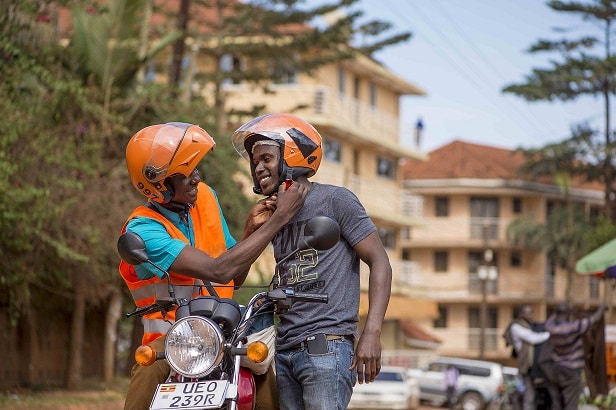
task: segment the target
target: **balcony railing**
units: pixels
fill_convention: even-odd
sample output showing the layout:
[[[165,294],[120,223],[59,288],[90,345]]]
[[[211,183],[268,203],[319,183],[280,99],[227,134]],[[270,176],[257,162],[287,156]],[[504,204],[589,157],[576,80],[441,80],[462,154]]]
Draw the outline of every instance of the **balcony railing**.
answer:
[[[410,197],[403,189],[399,188],[396,181],[376,177],[362,177],[347,171],[341,166],[332,162],[324,161],[316,175],[312,177],[312,181],[347,187],[357,196],[371,217],[390,219],[403,225],[413,224],[422,215],[416,214],[422,209],[420,204],[410,205],[413,200],[420,202],[417,198]]]
[[[414,262],[401,260],[390,255],[390,263],[392,267],[392,292],[401,295],[417,297],[426,297],[427,288],[420,286],[421,280],[420,264]],[[369,282],[369,268],[362,262],[360,269],[361,284],[362,290],[367,290]]]
[[[463,353],[465,357],[477,357],[474,353],[478,355],[480,347],[481,329],[477,328],[436,328],[431,331],[444,342],[439,348],[440,352],[456,354]],[[501,336],[503,330],[495,328],[485,328],[485,353],[489,356],[494,353],[505,348],[504,342]]]
[[[497,240],[504,241],[506,237],[506,230],[509,224],[514,221],[514,218],[491,218],[483,217],[479,218],[467,217],[424,217],[420,225],[412,229],[410,239],[413,243],[440,243],[448,241],[453,241],[457,242],[466,241],[474,241],[478,243]]]
[[[270,90],[275,92],[266,94],[259,88],[242,85],[226,85],[225,89],[228,106],[233,107],[237,110],[251,110],[253,106],[266,106],[269,112],[292,112],[314,124],[325,123],[356,134],[360,138],[380,144],[385,140],[398,145],[400,138],[400,117],[378,109],[349,96],[340,94],[337,90],[324,86],[288,84],[271,86]]]
[[[425,272],[419,263],[391,258],[394,279],[391,288],[408,295],[423,297],[433,300],[463,300],[468,299],[470,303],[478,302],[481,295],[481,281],[476,273],[466,273],[454,274]],[[486,284],[489,301],[497,301],[501,298],[509,300],[513,299],[528,300],[563,299],[565,295],[566,285],[566,277],[563,273],[555,278],[549,275],[532,275],[521,278],[515,274],[500,273],[496,280],[487,280]],[[573,278],[572,289],[574,301],[585,302],[598,299],[601,295],[597,279],[575,274]]]

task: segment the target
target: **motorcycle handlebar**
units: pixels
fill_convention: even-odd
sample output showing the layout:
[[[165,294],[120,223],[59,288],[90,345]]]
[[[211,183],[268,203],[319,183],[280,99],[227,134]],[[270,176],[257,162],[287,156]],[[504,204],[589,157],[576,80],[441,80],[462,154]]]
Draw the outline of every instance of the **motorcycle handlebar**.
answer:
[[[323,303],[328,303],[328,294],[316,294],[295,292],[293,289],[279,287],[267,293],[267,297],[271,300],[276,301],[289,300],[314,302]]]
[[[126,314],[127,317],[138,316],[143,316],[150,313],[158,312],[162,312],[166,313],[173,309],[177,304],[174,298],[161,298],[157,299],[155,303],[150,305],[141,307],[132,312]]]
[[[138,316],[142,316],[146,314],[151,313],[155,310],[155,305],[148,305],[150,306],[146,306],[139,308],[138,307],[135,311],[127,313],[126,314],[127,317]]]
[[[308,301],[322,303],[328,303],[328,295],[326,294],[318,294],[298,293],[294,293],[293,298],[295,300]]]

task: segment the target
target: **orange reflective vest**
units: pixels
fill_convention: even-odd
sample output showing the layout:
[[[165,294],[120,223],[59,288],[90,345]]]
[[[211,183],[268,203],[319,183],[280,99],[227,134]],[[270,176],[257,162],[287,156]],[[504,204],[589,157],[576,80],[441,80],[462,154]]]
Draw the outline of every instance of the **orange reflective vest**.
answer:
[[[197,199],[194,206],[189,212],[193,223],[195,247],[205,252],[210,256],[215,258],[226,251],[226,246],[219,206],[215,196],[207,185],[201,181],[199,186]],[[154,303],[158,297],[169,297],[167,278],[161,279],[157,276],[144,280],[139,279],[133,266],[121,260],[119,268],[120,273],[129,289],[137,307],[147,306]],[[147,344],[160,337],[165,335],[175,320],[175,309],[164,317],[160,312],[144,315],[142,319],[144,329],[143,344]],[[200,280],[174,272],[169,271],[176,298],[189,298],[197,296],[203,292],[207,293]],[[154,219],[162,224],[172,238],[181,240],[190,245],[189,239],[174,225],[156,210],[143,206],[136,208],[126,221],[122,229],[124,234],[128,221],[136,217],[145,217]],[[233,280],[223,286],[214,286],[220,298],[231,298],[233,294]]]

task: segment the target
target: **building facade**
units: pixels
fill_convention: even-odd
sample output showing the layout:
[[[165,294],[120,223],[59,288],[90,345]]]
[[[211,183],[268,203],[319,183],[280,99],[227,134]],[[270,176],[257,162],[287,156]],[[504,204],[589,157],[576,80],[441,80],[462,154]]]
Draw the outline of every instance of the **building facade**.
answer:
[[[526,303],[533,305],[535,320],[542,321],[557,303],[564,301],[567,282],[566,272],[553,264],[544,251],[512,245],[507,239],[507,227],[515,220],[525,218],[542,224],[556,204],[564,202],[563,191],[550,179],[535,181],[521,177],[518,170],[524,161],[522,153],[455,140],[429,153],[429,161],[408,161],[404,166],[405,188],[423,199],[423,216],[421,225],[411,226],[402,245],[404,258],[418,264],[421,274],[414,277],[413,287],[425,298],[438,304],[439,316],[432,324],[431,331],[444,341],[438,350],[439,354],[501,361],[509,357],[510,351],[504,344],[502,333],[513,317],[513,307]],[[596,277],[577,275],[573,276],[572,302],[578,307],[592,308],[603,302],[602,283]],[[567,197],[590,214],[598,214],[603,204],[603,191],[599,185],[573,183]]]
[[[393,271],[392,294],[383,332],[383,348],[389,350],[416,348],[433,348],[439,344],[438,339],[422,330],[417,321],[429,323],[438,315],[434,301],[415,298],[411,280],[417,273],[416,264],[402,259],[401,233],[419,222],[421,215],[420,201],[407,195],[402,187],[401,161],[413,158],[422,162],[426,157],[418,151],[401,145],[400,99],[406,95],[425,95],[421,89],[395,76],[380,64],[366,57],[359,57],[352,61],[325,66],[311,76],[297,75],[289,83],[272,86],[273,94],[265,94],[257,87],[241,84],[226,84],[225,89],[227,106],[239,110],[247,110],[257,103],[265,105],[263,112],[290,112],[310,122],[324,138],[324,157],[318,172],[311,180],[317,182],[345,186],[356,194],[377,226],[389,256]],[[360,318],[367,312],[368,268],[362,262],[362,294]]]

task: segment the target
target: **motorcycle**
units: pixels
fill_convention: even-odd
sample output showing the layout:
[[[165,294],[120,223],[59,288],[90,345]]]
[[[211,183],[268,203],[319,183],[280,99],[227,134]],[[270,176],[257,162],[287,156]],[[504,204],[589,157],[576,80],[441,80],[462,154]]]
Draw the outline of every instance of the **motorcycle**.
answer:
[[[205,409],[250,410],[254,408],[256,388],[252,371],[240,364],[241,358],[245,357],[256,364],[265,360],[270,352],[266,344],[259,340],[247,343],[247,334],[253,322],[261,315],[272,311],[276,314],[284,313],[296,301],[328,303],[328,295],[299,293],[290,288],[278,286],[277,281],[273,280],[270,290],[259,292],[252,297],[243,311],[235,300],[218,297],[211,283],[203,283],[211,296],[200,296],[189,299],[176,298],[170,274],[149,260],[143,240],[136,233],[126,232],[118,239],[117,249],[122,259],[132,265],[147,263],[164,273],[167,278],[169,297],[159,298],[151,305],[138,308],[126,316],[141,316],[155,312],[161,312],[163,316],[177,307],[176,318],[166,336],[164,352],[156,352],[151,346],[143,345],[134,352],[138,364],[145,366],[150,365],[157,360],[166,360],[172,369],[166,382],[158,385],[150,406],[150,410],[177,409]],[[279,265],[299,251],[312,248],[318,250],[330,249],[339,239],[340,231],[338,224],[330,218],[319,215],[307,222],[297,248],[276,264],[274,278],[279,277]]]

